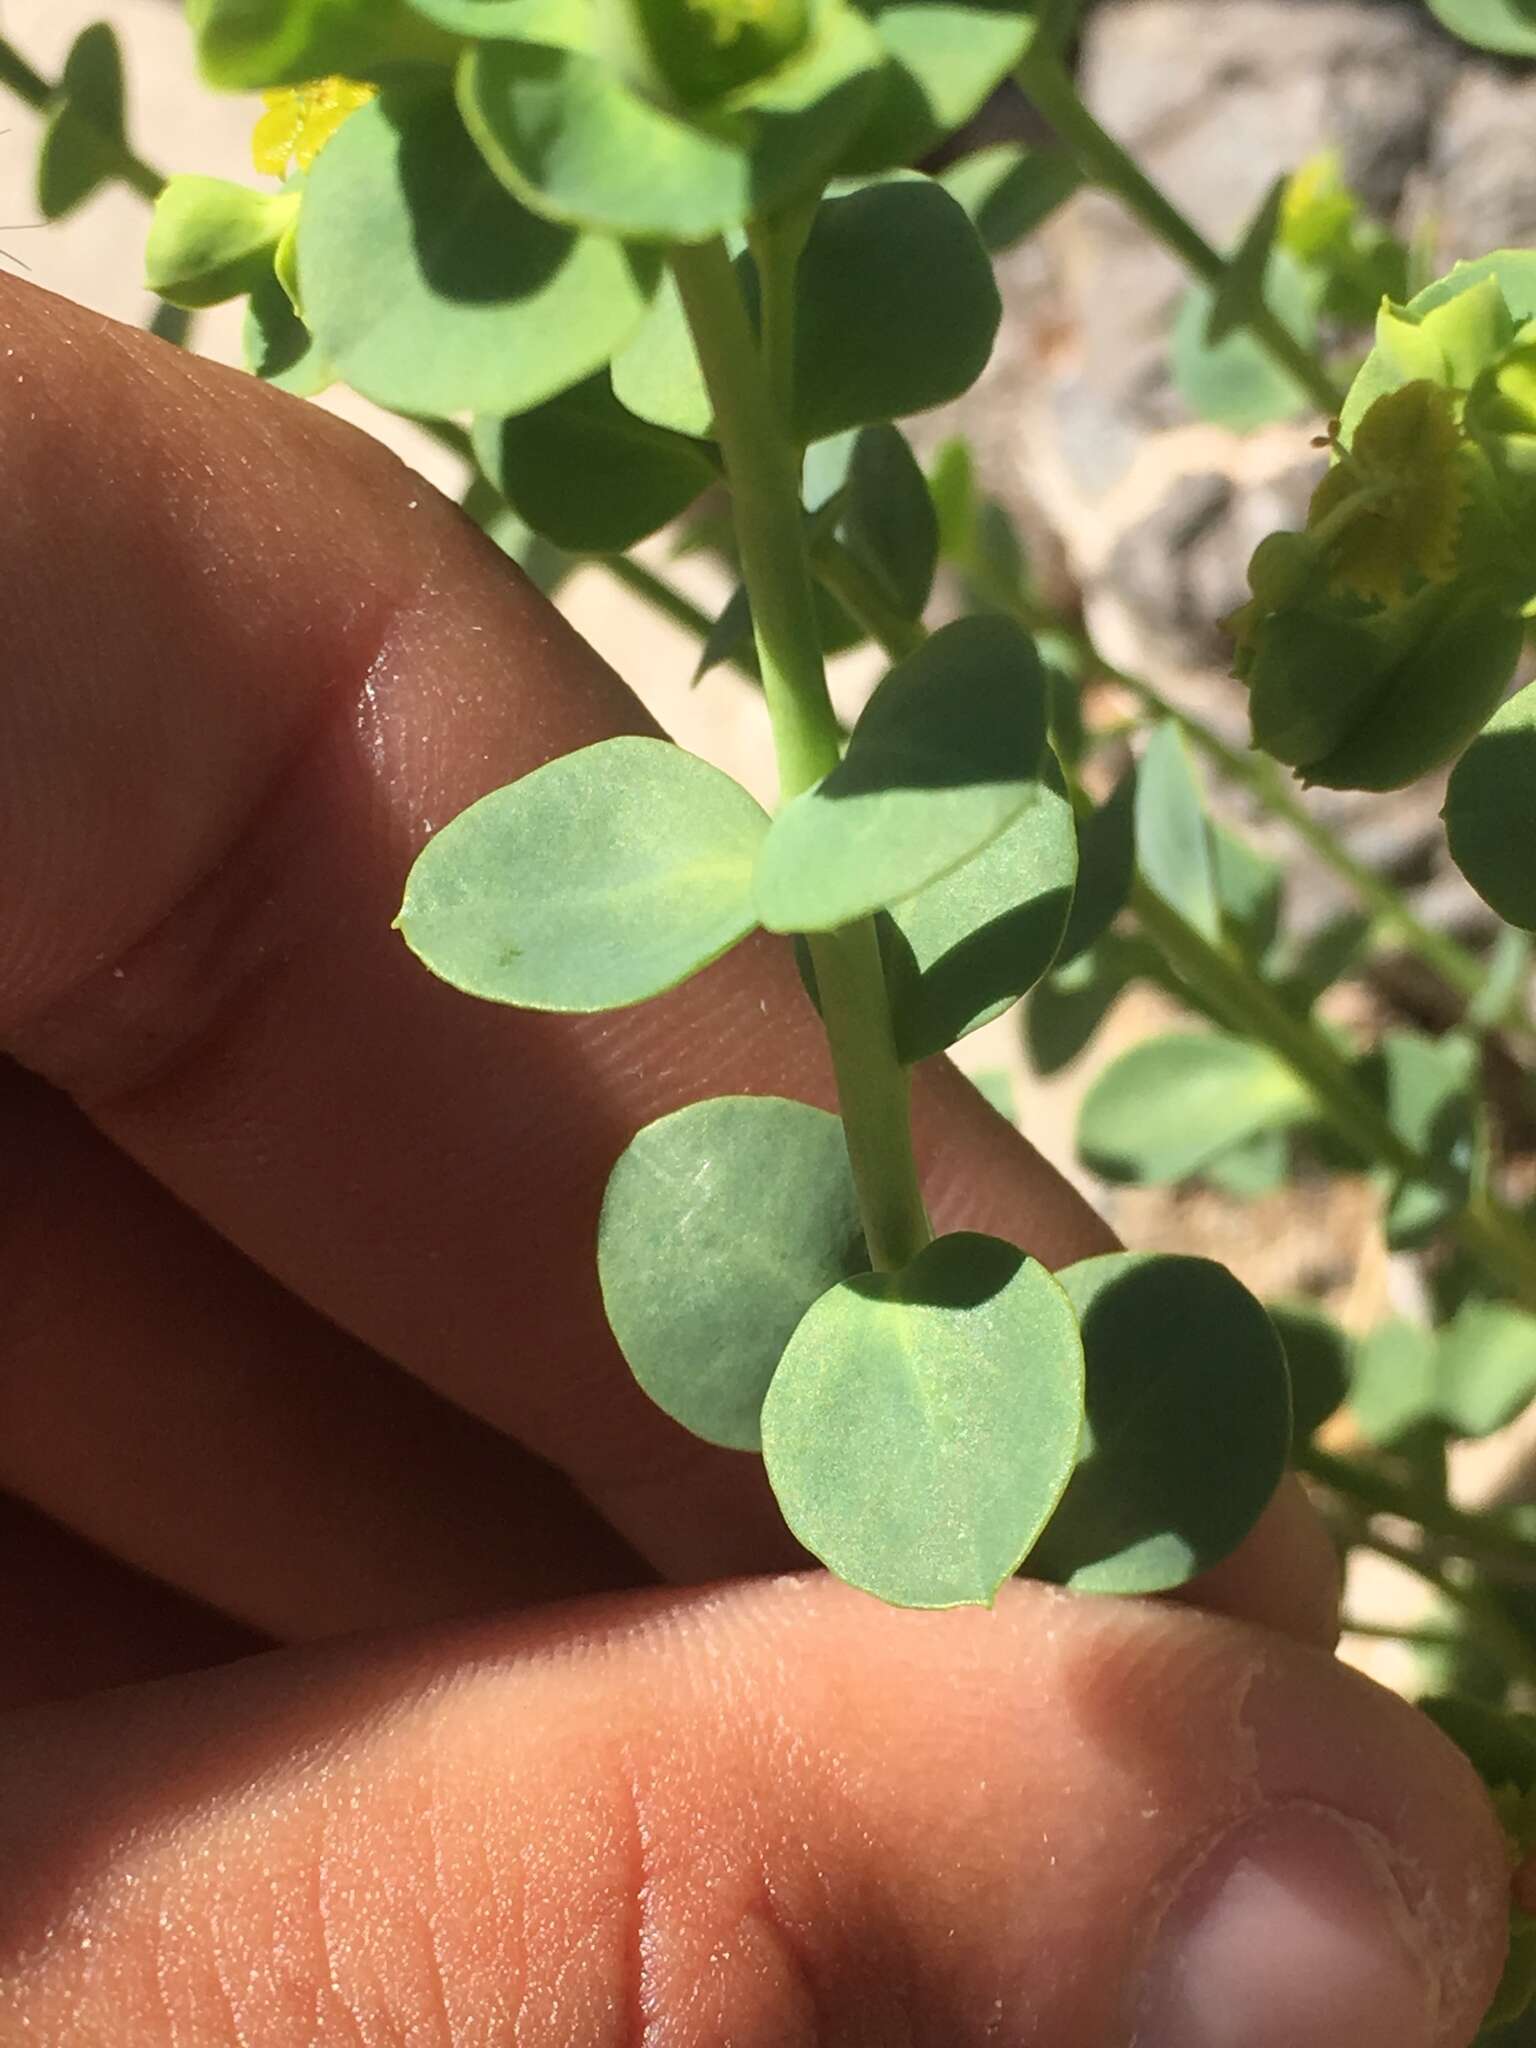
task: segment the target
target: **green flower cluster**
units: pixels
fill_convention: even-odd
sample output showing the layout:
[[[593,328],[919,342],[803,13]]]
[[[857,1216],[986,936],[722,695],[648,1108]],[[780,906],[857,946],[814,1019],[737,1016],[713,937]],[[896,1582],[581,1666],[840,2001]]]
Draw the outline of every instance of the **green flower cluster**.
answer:
[[[1382,303],[1374,347],[1355,380],[1331,437],[1335,460],[1313,496],[1304,532],[1272,535],[1256,551],[1248,573],[1253,599],[1233,618],[1238,673],[1249,683],[1254,742],[1321,785],[1381,789],[1402,786],[1460,754],[1494,711],[1515,672],[1536,587],[1531,515],[1536,509],[1536,257],[1516,251],[1462,266],[1403,306]]]

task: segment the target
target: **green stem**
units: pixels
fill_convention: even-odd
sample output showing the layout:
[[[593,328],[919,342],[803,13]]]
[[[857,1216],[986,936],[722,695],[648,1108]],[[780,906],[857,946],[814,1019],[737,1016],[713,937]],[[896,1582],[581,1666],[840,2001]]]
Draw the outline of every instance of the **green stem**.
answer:
[[[1433,1182],[1440,1177],[1435,1161],[1404,1143],[1372,1097],[1364,1090],[1333,1043],[1312,1019],[1290,1012],[1263,980],[1202,935],[1138,877],[1132,889],[1131,905],[1141,925],[1185,984],[1232,1030],[1271,1048],[1306,1086],[1326,1118],[1354,1149],[1402,1177]],[[1479,1190],[1447,1224],[1452,1235],[1487,1264],[1525,1305],[1536,1310],[1536,1243],[1520,1218]]]
[[[54,88],[29,64],[6,38],[0,35],[0,86],[8,90],[35,111],[45,111],[54,94]]]
[[[789,800],[829,773],[840,757],[840,732],[827,690],[804,540],[797,455],[779,421],[760,353],[724,244],[716,242],[673,250],[671,261],[715,414],[715,428],[731,487],[737,538],[751,604],[784,801]]]
[[[1472,1561],[1536,1572],[1536,1542],[1508,1527],[1496,1512],[1470,1513],[1439,1496],[1397,1480],[1357,1460],[1341,1457],[1310,1444],[1296,1455],[1296,1468],[1368,1514],[1388,1514],[1419,1525],[1444,1545]]]
[[[1359,1535],[1361,1545],[1415,1575],[1463,1613],[1469,1625],[1470,1634],[1500,1663],[1526,1683],[1536,1683],[1536,1648],[1481,1586],[1466,1583],[1451,1574],[1441,1561],[1369,1531]]]
[[[623,587],[648,602],[665,617],[702,641],[712,630],[713,620],[683,592],[646,566],[626,555],[613,555],[594,558]]]
[[[1227,277],[1228,263],[1160,189],[1148,179],[1128,153],[1101,127],[1083,103],[1065,66],[1052,54],[1030,54],[1018,68],[1017,80],[1025,95],[1050,122],[1087,177],[1113,194],[1206,285],[1217,290]],[[1252,336],[1330,418],[1341,410],[1343,394],[1316,354],[1302,344],[1261,299],[1246,309],[1243,321]]]
[[[876,928],[872,918],[809,939],[852,1170],[871,1261],[877,1270],[897,1270],[916,1256],[932,1238],[913,1152],[910,1125],[910,1088],[907,1072],[897,1058]]]
[[[788,425],[793,353],[793,257],[805,230],[797,219],[784,224],[784,246],[773,249],[771,224],[759,232],[764,334],[776,354],[770,365],[752,327],[723,243],[673,249],[671,263],[706,383],[732,498],[744,579],[750,596],[762,678],[774,739],[783,801],[790,801],[828,773],[840,759],[840,730],[827,690],[800,494],[800,457]],[[865,921],[808,939],[871,1263],[886,1271],[907,1263],[931,1238],[911,1145],[908,1075],[898,1060],[874,921]]]

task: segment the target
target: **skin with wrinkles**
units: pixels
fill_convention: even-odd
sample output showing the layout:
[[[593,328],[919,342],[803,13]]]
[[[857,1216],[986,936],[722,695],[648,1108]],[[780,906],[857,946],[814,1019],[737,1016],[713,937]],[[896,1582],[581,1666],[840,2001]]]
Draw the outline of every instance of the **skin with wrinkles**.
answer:
[[[405,872],[432,825],[555,753],[646,722],[617,680],[453,509],[376,447],[317,413],[20,286],[0,286],[4,664],[0,676],[0,1460],[4,1659],[0,1661],[0,2042],[119,2048],[385,2044],[559,2048],[1129,2042],[1139,1973],[1178,1886],[1239,1823],[1318,1808],[1361,1837],[1423,1973],[1426,2042],[1465,2044],[1499,1967],[1505,1881],[1498,1835],[1465,1766],[1422,1721],[1326,1659],[1335,1616],[1332,1555],[1296,1491],[1285,1488],[1246,1547],[1191,1595],[1236,1621],[1169,1603],[1084,1602],[1018,1583],[987,1613],[897,1615],[800,1567],[753,1463],[689,1440],[643,1401],[610,1344],[591,1277],[591,1234],[606,1169],[636,1127],[682,1102],[742,1088],[831,1099],[814,1022],[780,949],[756,942],[658,1005],[600,1020],[535,1017],[465,1003],[420,972],[389,928]],[[1104,1247],[1103,1227],[968,1086],[939,1062],[919,1078],[918,1137],[938,1218],[1014,1237],[1057,1263]]]

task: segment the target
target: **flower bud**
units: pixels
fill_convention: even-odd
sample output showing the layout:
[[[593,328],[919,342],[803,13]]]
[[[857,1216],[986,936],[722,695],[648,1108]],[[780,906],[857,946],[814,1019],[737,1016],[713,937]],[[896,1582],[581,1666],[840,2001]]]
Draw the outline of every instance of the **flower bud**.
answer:
[[[146,251],[146,281],[148,288],[173,304],[192,310],[207,307],[251,291],[271,269],[278,246],[300,206],[298,193],[262,193],[229,181],[189,174],[170,179],[157,200]]]

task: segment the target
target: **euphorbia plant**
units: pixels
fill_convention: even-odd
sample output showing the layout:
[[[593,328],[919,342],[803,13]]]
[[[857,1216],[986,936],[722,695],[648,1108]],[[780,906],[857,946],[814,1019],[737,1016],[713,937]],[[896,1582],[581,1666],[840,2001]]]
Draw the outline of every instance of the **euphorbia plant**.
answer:
[[[1294,1447],[1346,1541],[1396,1554],[1435,1585],[1456,1620],[1437,1676],[1465,1697],[1441,1716],[1489,1771],[1518,1855],[1532,1846],[1530,1738],[1499,1713],[1536,1682],[1536,1622],[1506,1579],[1536,1564],[1536,1534],[1519,1515],[1471,1516],[1449,1498],[1446,1445],[1497,1428],[1536,1394],[1536,1236],[1500,1181],[1477,1075],[1481,1047],[1529,1054],[1523,943],[1510,932],[1489,963],[1434,930],[1332,838],[1287,780],[1385,790],[1457,760],[1446,813],[1453,855],[1510,927],[1536,926],[1531,690],[1504,704],[1536,596],[1536,257],[1507,251],[1432,282],[1350,194],[1327,151],[1274,185],[1230,256],[1213,249],[1088,115],[1069,73],[1074,0],[918,6],[782,0],[194,0],[187,10],[211,82],[266,92],[254,186],[156,174],[130,152],[111,32],[87,30],[56,88],[6,51],[0,78],[51,112],[39,191],[54,214],[111,176],[157,192],[148,282],[175,309],[244,296],[249,367],[301,395],[338,381],[426,425],[467,463],[466,508],[550,582],[574,559],[600,559],[702,633],[701,669],[731,659],[762,685],[779,768],[772,815],[721,771],[661,740],[623,737],[552,761],[441,828],[405,880],[400,932],[431,970],[476,997],[556,1012],[594,1012],[658,998],[762,927],[791,943],[826,1033],[839,1114],[761,1096],[697,1102],[643,1129],[614,1163],[594,1255],[612,1329],[641,1386],[682,1426],[764,1462],[791,1529],[843,1578],[906,1606],[986,1603],[1020,1566],[1088,1591],[1161,1592],[1223,1558],[1262,1512]],[[1171,337],[1175,378],[1192,401],[1233,428],[1311,413],[1328,458],[1303,531],[1264,542],[1232,635],[1257,751],[1234,750],[1135,676],[1115,675],[1144,713],[1136,766],[1113,776],[1080,694],[1107,667],[1078,623],[1050,616],[960,443],[923,473],[897,422],[962,395],[988,361],[1000,314],[991,260],[1086,178],[1111,190],[1186,261],[1195,279]],[[1025,1245],[931,1230],[908,1126],[909,1073],[1024,997],[1036,1064],[1059,1065],[1134,978],[1154,979],[1207,1027],[1138,1044],[1104,1071],[1084,1102],[1079,1149],[1111,1181],[1213,1180],[1245,1200],[1293,1167],[1375,1176],[1388,1243],[1422,1251],[1437,1328],[1387,1322],[1357,1352],[1314,1310],[1259,1302],[1221,1266],[1197,1257],[1111,1254],[1050,1275]],[[1239,780],[1357,892],[1362,913],[1299,943],[1283,929],[1278,870],[1206,811],[1193,749]],[[1353,1044],[1317,1004],[1385,940],[1418,954],[1448,993],[1456,1029]],[[1056,126],[1061,148],[964,150],[938,177],[917,171],[1010,73]],[[737,580],[712,620],[625,551],[683,518]],[[827,696],[826,652],[865,637],[884,648],[889,669],[847,734]],[[1527,0],[1435,0],[1448,24],[1506,51],[1525,49]],[[970,599],[966,615],[926,627],[941,559]],[[1351,1438],[1315,1439],[1347,1393]]]
[[[1078,852],[1068,782],[1048,739],[1048,679],[1025,628],[997,614],[953,621],[894,664],[845,742],[827,693],[814,552],[844,546],[920,635],[894,567],[932,540],[889,519],[893,489],[927,501],[893,419],[960,395],[986,363],[1001,312],[986,247],[957,197],[902,165],[965,117],[1008,68],[1067,24],[1025,8],[977,16],[957,46],[953,24],[835,4],[757,9],[427,0],[354,29],[334,10],[203,8],[197,17],[205,65],[222,81],[282,89],[327,65],[380,83],[281,195],[261,203],[172,181],[151,235],[151,282],[190,301],[264,260],[310,338],[303,350],[385,404],[438,417],[470,412],[483,469],[545,530],[612,548],[640,538],[723,477],[778,762],[781,803],[772,818],[722,772],[659,740],[615,739],[559,760],[481,801],[434,836],[409,878],[399,928],[428,967],[475,996],[555,1011],[596,1011],[651,999],[700,971],[759,925],[794,939],[826,1031],[841,1115],[760,1097],[698,1103],[642,1131],[615,1166],[596,1251],[608,1318],[637,1378],[672,1416],[711,1441],[762,1454],[791,1528],[851,1582],[904,1605],[986,1602],[1023,1562],[1093,1587],[1157,1591],[1220,1559],[1274,1491],[1290,1436],[1284,1350],[1261,1308],[1223,1268],[1197,1259],[1111,1256],[1052,1277],[1024,1247],[969,1233],[934,1238],[911,1149],[908,1071],[1014,1001],[1059,956],[1073,904]]]

